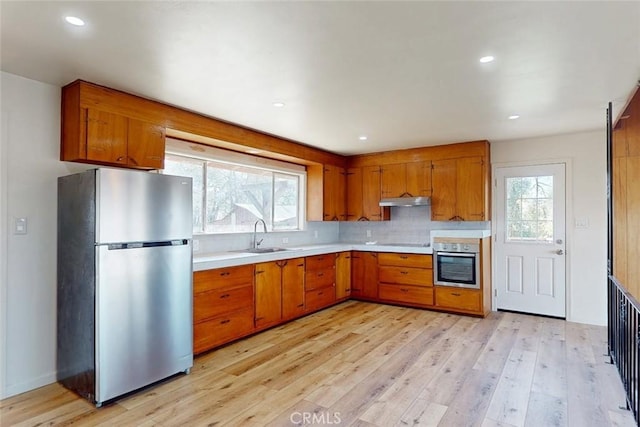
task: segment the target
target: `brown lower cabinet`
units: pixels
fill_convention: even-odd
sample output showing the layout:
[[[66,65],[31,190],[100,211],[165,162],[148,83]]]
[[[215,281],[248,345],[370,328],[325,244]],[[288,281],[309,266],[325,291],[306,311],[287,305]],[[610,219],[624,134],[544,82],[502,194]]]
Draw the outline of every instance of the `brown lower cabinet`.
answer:
[[[306,260],[305,285],[305,302],[306,312],[313,312],[333,304],[336,300],[336,255],[333,253],[307,257]]]
[[[351,297],[358,299],[374,301],[378,299],[378,254],[374,252],[352,251],[351,279]]]
[[[460,288],[441,287],[435,287],[436,306],[440,308],[474,314],[482,314],[482,292],[479,290]]]
[[[480,290],[460,288],[433,286],[432,256],[420,254],[367,252],[363,251],[342,252],[234,267],[194,272],[194,353],[198,354],[256,332],[285,322],[351,298],[375,302],[390,303],[481,316],[488,312],[488,289]],[[488,286],[488,275],[483,273],[484,285]]]
[[[249,265],[242,266],[194,272],[193,283],[193,311],[194,315],[193,334],[193,350],[195,354],[202,352],[251,334],[254,330],[254,265]]]
[[[422,307],[432,307],[434,302],[433,283],[432,256],[428,255],[400,253],[380,253],[378,257],[379,284],[379,299],[384,302],[398,303]]]

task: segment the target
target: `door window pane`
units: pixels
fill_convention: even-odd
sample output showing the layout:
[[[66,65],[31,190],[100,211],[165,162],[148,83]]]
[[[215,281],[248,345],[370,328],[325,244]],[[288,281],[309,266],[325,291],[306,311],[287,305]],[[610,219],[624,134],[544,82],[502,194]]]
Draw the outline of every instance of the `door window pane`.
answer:
[[[507,221],[506,228],[507,241],[522,241],[551,242],[553,238],[553,176],[535,176],[533,177],[514,177],[506,178],[506,216]]]

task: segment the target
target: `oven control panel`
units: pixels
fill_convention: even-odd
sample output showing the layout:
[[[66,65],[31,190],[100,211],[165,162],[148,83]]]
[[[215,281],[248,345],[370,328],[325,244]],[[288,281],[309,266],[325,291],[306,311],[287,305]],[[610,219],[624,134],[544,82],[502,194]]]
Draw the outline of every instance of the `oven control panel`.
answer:
[[[453,252],[457,252],[478,253],[479,251],[479,244],[471,243],[453,243],[435,242],[433,248],[434,252],[441,251]]]

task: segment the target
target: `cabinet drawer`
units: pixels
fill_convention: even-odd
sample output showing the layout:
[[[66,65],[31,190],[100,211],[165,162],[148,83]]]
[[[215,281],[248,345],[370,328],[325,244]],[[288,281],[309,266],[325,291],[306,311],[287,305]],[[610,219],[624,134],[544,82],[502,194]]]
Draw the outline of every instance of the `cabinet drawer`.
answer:
[[[380,284],[379,287],[379,298],[383,300],[408,303],[426,305],[433,305],[434,296],[433,295],[433,288],[407,285],[402,285]]]
[[[403,266],[421,268],[432,268],[432,255],[401,253],[378,253],[378,265],[399,266]]]
[[[193,287],[194,294],[201,292],[228,287],[253,284],[254,264],[225,268],[200,271],[194,272]]]
[[[314,256],[306,257],[306,271],[320,270],[324,270],[330,268],[335,268],[335,261],[336,257],[334,252],[329,254],[326,254]]]
[[[445,287],[435,287],[435,298],[436,306],[446,308],[456,309],[468,311],[481,311],[481,290],[476,290],[464,289]]]
[[[315,311],[327,306],[335,302],[335,289],[333,286],[317,289],[312,291],[308,291],[305,293],[306,307],[307,312]]]
[[[194,322],[197,322],[231,312],[246,308],[251,309],[253,306],[253,286],[243,286],[239,287],[203,292],[194,295],[194,303],[193,307],[194,313]]]
[[[196,354],[231,341],[246,335],[252,332],[254,322],[252,309],[246,309],[231,313],[202,322],[194,324],[194,353]]]
[[[389,266],[379,266],[379,281],[382,283],[394,283],[430,287],[433,285],[433,269],[416,268]]]
[[[335,285],[335,271],[334,267],[329,269],[311,271],[307,271],[305,275],[305,290],[308,291],[320,288],[331,286]]]

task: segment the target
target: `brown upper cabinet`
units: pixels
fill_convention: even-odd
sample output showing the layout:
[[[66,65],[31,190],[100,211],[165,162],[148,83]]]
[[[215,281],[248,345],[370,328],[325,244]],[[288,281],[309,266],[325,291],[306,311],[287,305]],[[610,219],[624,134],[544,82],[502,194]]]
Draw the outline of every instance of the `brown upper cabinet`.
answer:
[[[381,198],[407,197],[431,196],[431,161],[422,161],[420,162],[414,162],[384,165],[381,169],[382,173],[381,180]]]
[[[61,160],[143,169],[161,169],[164,163],[165,147],[165,129],[161,125],[101,109],[87,103],[83,103],[80,91],[81,86],[77,84],[63,89],[62,106],[62,125]]]
[[[467,157],[455,159],[438,160],[432,161],[432,189],[431,216],[433,221],[488,221],[489,204],[488,189],[489,184],[488,167],[484,157],[477,157]]]
[[[378,166],[367,166],[347,169],[347,220],[352,221],[381,221],[390,219],[390,210],[379,206],[381,190],[381,168]]]
[[[346,170],[340,167],[331,165],[324,165],[323,194],[324,205],[323,220],[328,221],[343,221],[347,219],[346,206]]]

